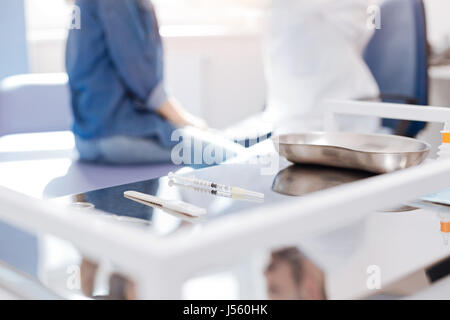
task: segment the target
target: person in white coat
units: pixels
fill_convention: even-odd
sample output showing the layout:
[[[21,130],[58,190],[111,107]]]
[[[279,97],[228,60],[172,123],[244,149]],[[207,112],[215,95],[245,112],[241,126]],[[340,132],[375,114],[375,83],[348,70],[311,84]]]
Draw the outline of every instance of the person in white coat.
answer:
[[[273,123],[278,133],[322,130],[323,122],[322,101],[329,98],[342,99],[360,99],[375,98],[379,96],[378,86],[363,59],[363,52],[373,33],[373,29],[368,27],[369,14],[366,12],[373,1],[359,0],[272,0],[268,8],[267,23],[264,43],[265,67],[268,90],[267,107],[263,118]],[[376,131],[379,125],[378,119],[349,116],[341,116],[341,130],[365,132]]]

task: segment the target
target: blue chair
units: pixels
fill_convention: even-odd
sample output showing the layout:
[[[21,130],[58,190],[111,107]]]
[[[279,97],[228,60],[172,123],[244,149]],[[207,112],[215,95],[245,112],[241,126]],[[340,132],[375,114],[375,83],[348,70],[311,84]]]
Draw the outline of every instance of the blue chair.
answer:
[[[380,98],[384,102],[402,103],[420,105],[428,105],[428,51],[425,8],[422,0],[386,0],[381,7],[381,29],[377,30],[368,45],[364,54],[364,58],[378,84],[381,94]],[[414,137],[425,127],[426,123],[383,119],[383,126],[392,128],[395,134]]]

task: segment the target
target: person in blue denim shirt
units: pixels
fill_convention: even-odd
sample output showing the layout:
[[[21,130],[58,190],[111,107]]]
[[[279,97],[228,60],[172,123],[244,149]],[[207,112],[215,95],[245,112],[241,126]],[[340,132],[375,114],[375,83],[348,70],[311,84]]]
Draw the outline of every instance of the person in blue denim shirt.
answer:
[[[163,49],[158,25],[153,6],[149,0],[76,0],[81,13],[81,28],[70,30],[67,42],[66,59],[66,67],[69,78],[73,112],[75,121],[73,129],[76,139],[76,144],[81,160],[117,164],[127,164],[161,162],[166,162],[170,160],[171,149],[178,141],[171,141],[171,134],[177,128],[188,126],[199,128],[206,128],[204,121],[192,115],[179,106],[175,100],[168,95],[164,81],[164,72]]]

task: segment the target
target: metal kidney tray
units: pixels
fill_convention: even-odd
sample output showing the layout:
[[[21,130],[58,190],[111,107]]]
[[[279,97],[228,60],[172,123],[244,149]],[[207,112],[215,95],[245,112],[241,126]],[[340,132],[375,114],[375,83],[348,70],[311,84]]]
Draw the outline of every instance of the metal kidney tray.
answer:
[[[309,133],[287,134],[273,137],[272,140],[278,152],[288,160],[295,163],[302,164],[314,164],[345,168],[357,169],[375,173],[386,173],[415,166],[423,162],[426,158],[430,150],[430,144],[415,139],[391,135],[350,133],[342,132],[337,133],[325,132],[313,132]]]

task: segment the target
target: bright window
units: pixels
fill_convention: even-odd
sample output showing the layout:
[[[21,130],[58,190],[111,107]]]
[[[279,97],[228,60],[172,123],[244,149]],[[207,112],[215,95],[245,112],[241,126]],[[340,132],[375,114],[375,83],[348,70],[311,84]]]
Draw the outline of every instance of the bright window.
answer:
[[[255,9],[257,4],[262,3],[266,0],[153,0],[158,14],[160,24],[167,27],[176,26],[176,30],[189,30],[203,34],[223,26],[231,26],[236,30],[254,30],[259,27],[260,13]],[[31,72],[64,72],[64,48],[74,0],[25,0],[26,9],[27,31]],[[189,25],[195,28],[184,28]],[[83,19],[83,11],[80,18]]]
[[[253,22],[257,14],[253,8],[262,0],[153,0],[159,16],[162,25],[208,24],[242,24],[246,25]],[[67,25],[69,20],[71,4],[75,2],[71,0],[25,0],[26,4],[27,18],[27,24],[29,35],[33,39],[37,37],[49,37],[62,34],[67,31]]]
[[[70,8],[70,1],[66,0],[25,0],[26,16],[28,38],[32,40],[64,37],[67,32],[67,27],[69,20]]]

